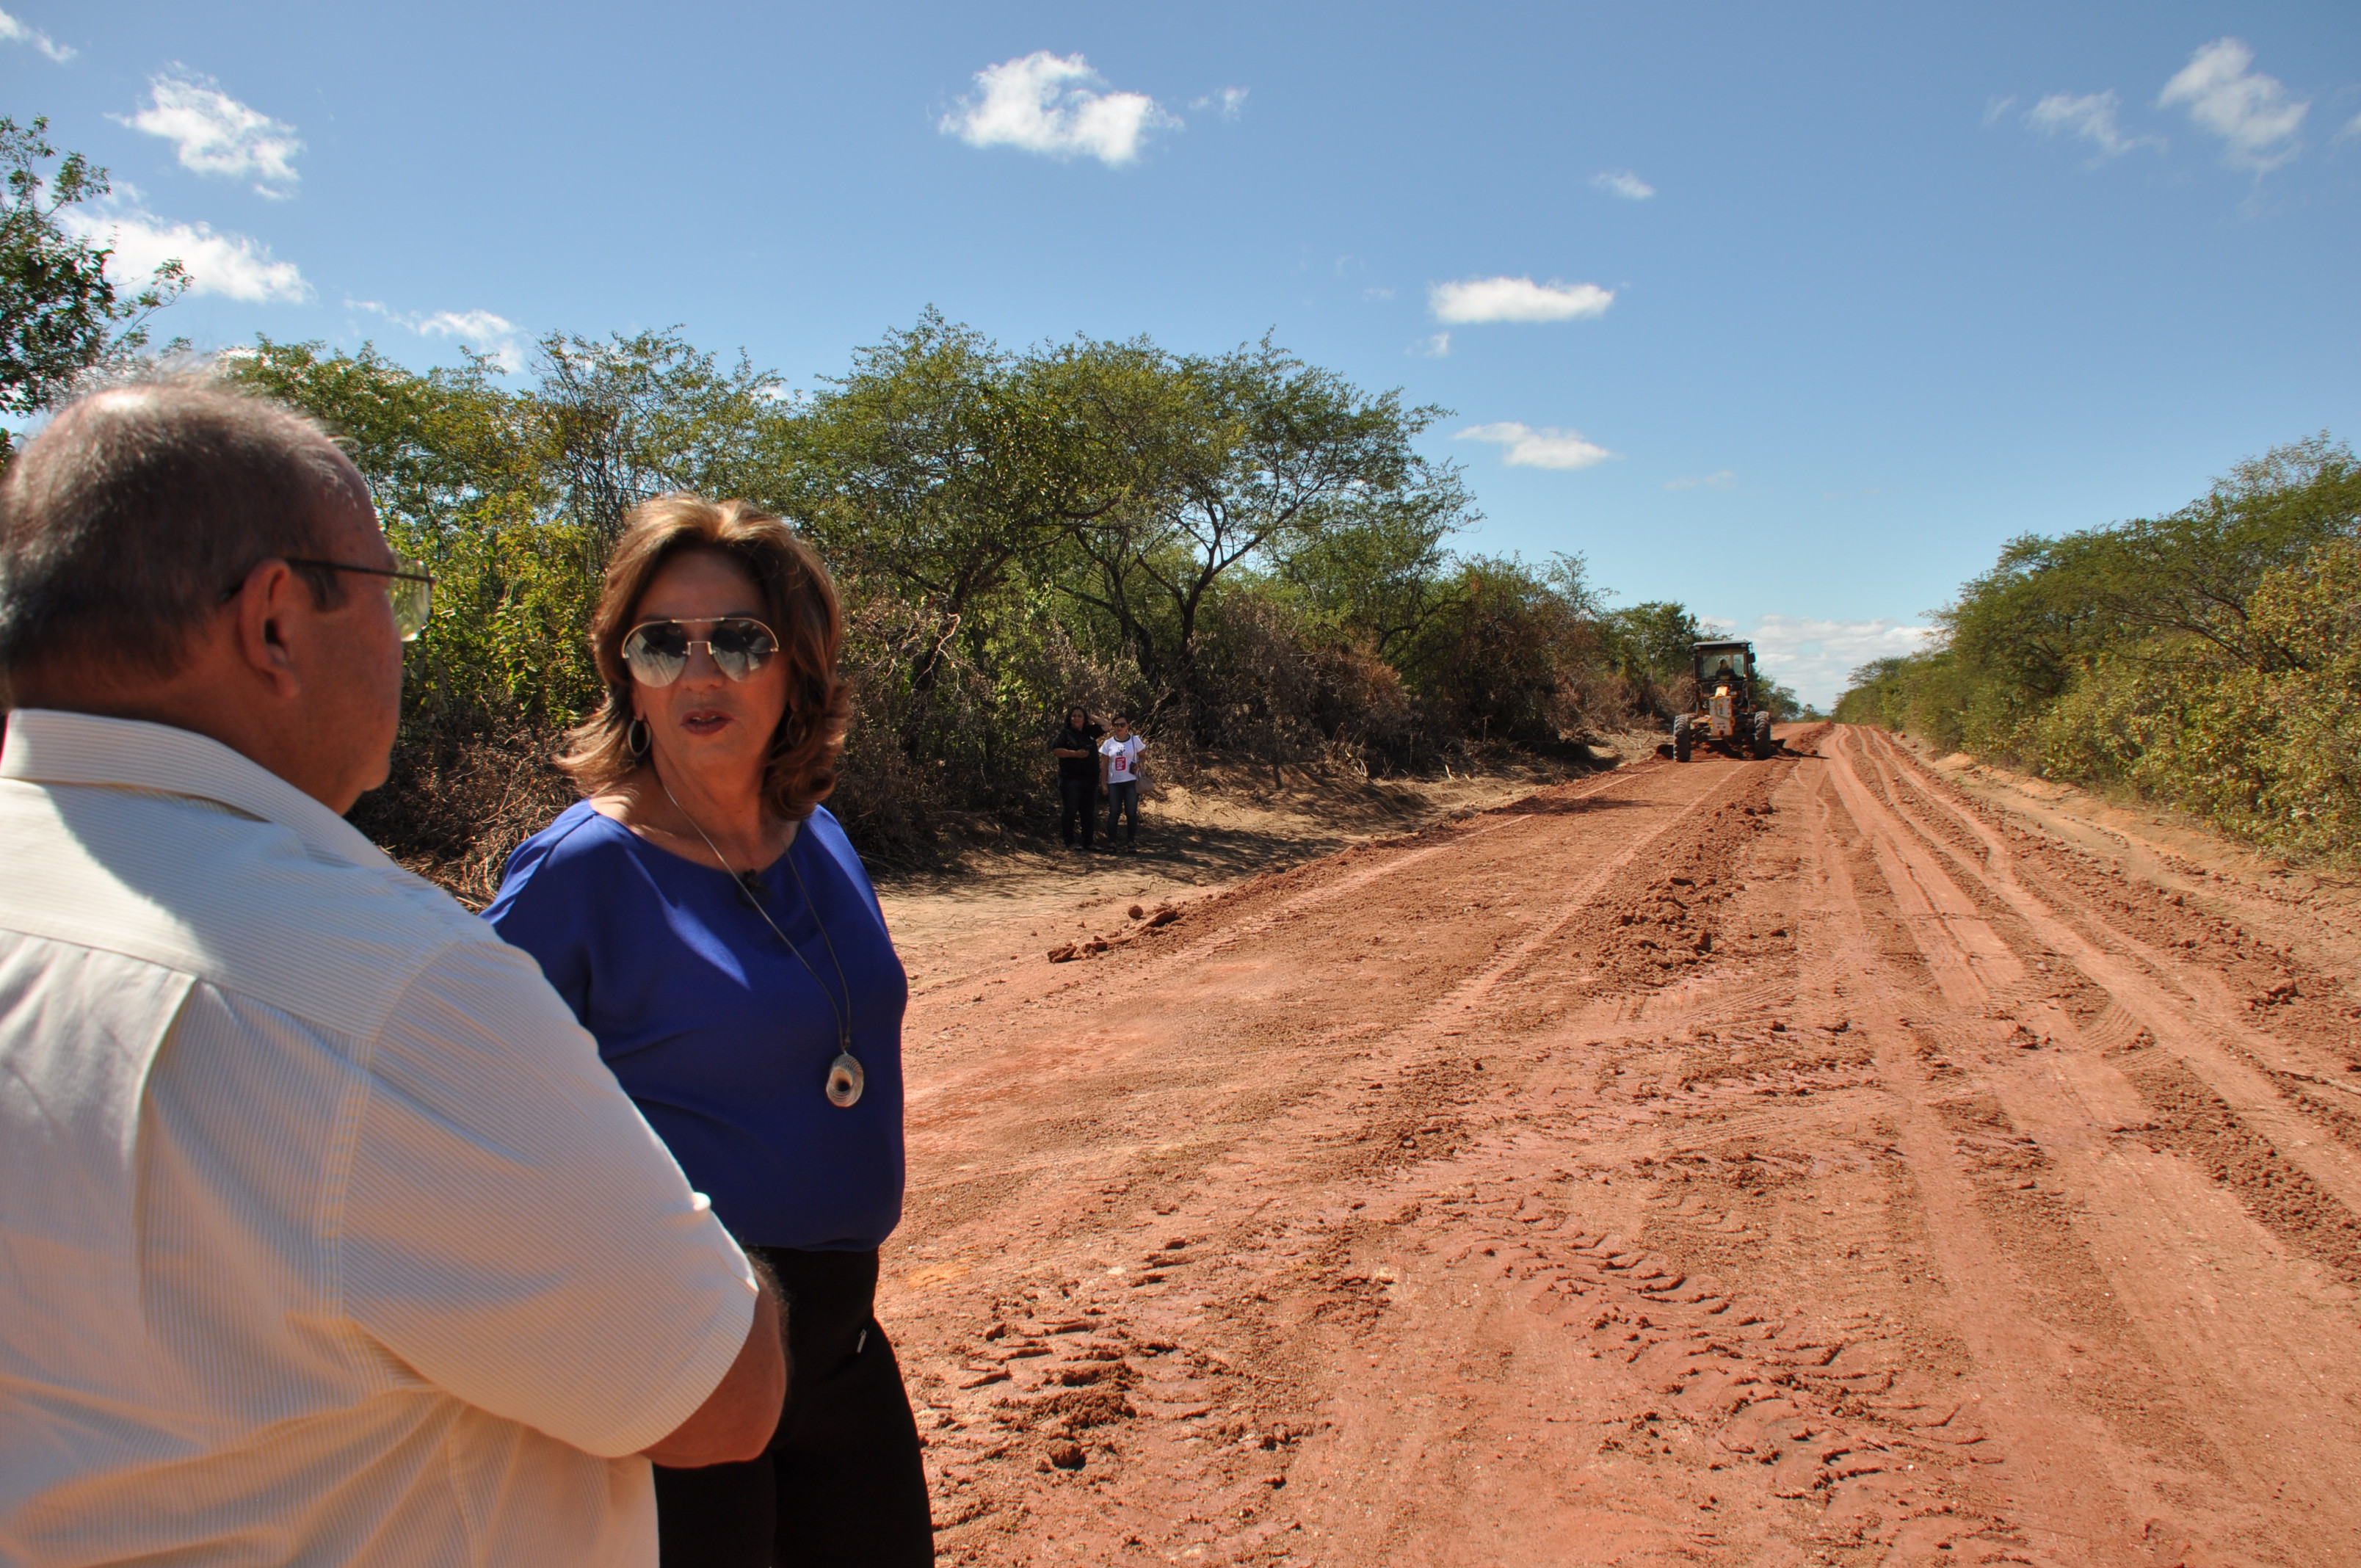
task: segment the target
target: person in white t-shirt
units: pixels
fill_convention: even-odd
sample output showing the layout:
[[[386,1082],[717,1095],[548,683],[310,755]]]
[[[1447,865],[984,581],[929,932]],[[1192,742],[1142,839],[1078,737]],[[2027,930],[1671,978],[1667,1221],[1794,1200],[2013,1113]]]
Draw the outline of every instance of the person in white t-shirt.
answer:
[[[1101,791],[1107,800],[1106,835],[1111,847],[1115,839],[1117,821],[1122,818],[1126,828],[1124,842],[1127,848],[1136,846],[1138,823],[1138,783],[1137,760],[1146,748],[1146,742],[1133,733],[1128,717],[1117,713],[1110,718],[1111,733],[1098,744],[1101,762]]]
[[[402,643],[426,621],[432,579],[388,548],[361,477],[317,425],[282,408],[202,384],[161,381],[102,391],[61,410],[0,477],[0,684],[11,704],[0,746],[0,1563],[335,1563],[349,1568],[529,1563],[656,1568],[651,1461],[692,1467],[752,1459],[770,1440],[787,1385],[776,1294],[693,1190],[530,956],[376,849],[341,816],[386,776],[401,704]]]

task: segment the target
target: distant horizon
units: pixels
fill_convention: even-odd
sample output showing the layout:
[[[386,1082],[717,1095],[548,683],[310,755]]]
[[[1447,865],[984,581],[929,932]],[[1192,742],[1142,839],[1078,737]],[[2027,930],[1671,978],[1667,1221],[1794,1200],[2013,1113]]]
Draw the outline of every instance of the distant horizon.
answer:
[[[2240,461],[2323,431],[2349,442],[2361,425],[2351,266],[2361,188],[2361,23],[2335,5],[2105,5],[2068,15],[2021,4],[1928,17],[1840,5],[1777,18],[1732,5],[1673,14],[1521,6],[1471,18],[1410,8],[1197,8],[1182,18],[1044,5],[994,13],[710,5],[673,12],[412,7],[401,21],[252,5],[203,18],[147,2],[106,12],[6,0],[0,50],[13,115],[111,170],[116,190],[87,230],[134,271],[178,255],[196,286],[154,324],[209,353],[269,336],[379,349],[412,367],[453,362],[463,343],[520,368],[533,338],[666,327],[808,387],[930,304],[1013,347],[1083,334],[1204,352],[1262,337],[1369,388],[1453,409],[1421,449],[1462,465],[1486,520],[1455,542],[1470,554],[1580,554],[1613,603],[1672,599],[1755,643],[1769,673],[1825,709],[1855,665],[1922,644],[1927,616],[2019,533],[2059,533],[2179,509]]]

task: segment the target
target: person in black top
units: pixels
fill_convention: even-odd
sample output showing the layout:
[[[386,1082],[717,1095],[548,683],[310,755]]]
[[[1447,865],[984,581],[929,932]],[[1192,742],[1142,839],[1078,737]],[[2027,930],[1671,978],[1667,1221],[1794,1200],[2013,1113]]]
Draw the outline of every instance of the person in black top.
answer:
[[[1079,820],[1082,850],[1088,852],[1093,846],[1095,807],[1099,776],[1097,747],[1104,729],[1091,720],[1087,709],[1078,705],[1068,710],[1063,728],[1049,744],[1054,755],[1058,757],[1061,837],[1067,848],[1074,848],[1076,825]]]

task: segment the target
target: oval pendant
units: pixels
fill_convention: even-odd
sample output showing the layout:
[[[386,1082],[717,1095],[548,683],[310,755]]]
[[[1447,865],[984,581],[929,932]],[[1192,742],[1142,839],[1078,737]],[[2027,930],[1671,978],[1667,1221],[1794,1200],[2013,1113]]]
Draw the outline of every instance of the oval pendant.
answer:
[[[860,1062],[847,1050],[840,1054],[831,1064],[826,1082],[826,1094],[831,1103],[840,1108],[851,1108],[860,1100],[864,1087],[865,1076]]]

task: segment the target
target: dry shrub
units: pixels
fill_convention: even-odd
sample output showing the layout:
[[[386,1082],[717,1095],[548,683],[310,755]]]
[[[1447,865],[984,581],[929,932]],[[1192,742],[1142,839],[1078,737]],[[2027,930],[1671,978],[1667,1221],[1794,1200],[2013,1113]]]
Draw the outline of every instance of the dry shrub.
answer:
[[[831,808],[872,862],[908,866],[939,860],[952,839],[1025,824],[1046,831],[1057,801],[1048,744],[1067,705],[1080,703],[1101,714],[1125,706],[1119,695],[1137,676],[1095,662],[1079,649],[1057,619],[1039,608],[1000,610],[983,654],[958,618],[860,584],[870,595],[851,592],[842,668],[855,685],[856,715]]]
[[[352,823],[404,867],[437,883],[472,908],[482,908],[496,894],[509,856],[522,840],[543,828],[579,797],[574,786],[550,762],[560,738],[547,731],[519,728],[490,738],[405,745],[397,749],[388,784],[363,796],[350,814]]]
[[[1418,709],[1399,672],[1374,653],[1308,625],[1301,613],[1266,598],[1240,595],[1222,600],[1211,609],[1197,676],[1198,698],[1185,729],[1203,743],[1258,757],[1268,765],[1333,760],[1366,772],[1372,758],[1382,765],[1400,765],[1417,747]]]

